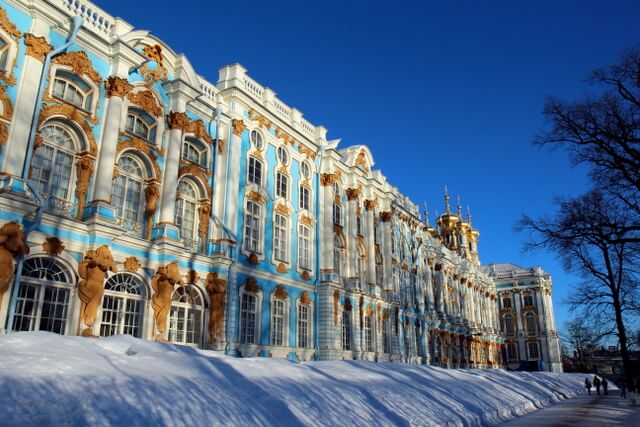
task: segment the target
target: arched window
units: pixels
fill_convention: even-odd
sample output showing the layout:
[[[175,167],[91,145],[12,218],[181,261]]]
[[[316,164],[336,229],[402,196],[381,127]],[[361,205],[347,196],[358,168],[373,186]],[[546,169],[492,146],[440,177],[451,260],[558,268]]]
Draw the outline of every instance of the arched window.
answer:
[[[143,325],[144,303],[146,299],[146,294],[145,287],[141,280],[136,276],[126,273],[119,273],[110,277],[105,283],[100,330],[100,336],[110,336],[118,334],[128,334],[140,338],[142,337]]]
[[[536,317],[535,313],[531,312],[529,312],[525,315],[525,319],[527,334],[530,335],[536,335],[537,333],[537,324]]]
[[[122,222],[122,226],[126,229],[139,235],[142,233],[143,229],[144,193],[143,189],[145,174],[143,166],[139,160],[132,155],[124,154],[118,159],[117,168],[118,173],[113,182],[112,195],[112,201]]]
[[[264,146],[262,134],[256,130],[252,130],[250,134],[251,143],[255,146],[256,149],[261,150],[262,150]]]
[[[284,166],[287,166],[289,162],[289,155],[287,150],[284,146],[280,146],[277,150],[277,154],[279,162]]]
[[[288,226],[288,218],[281,214],[276,213],[274,219],[274,258],[279,261],[288,262],[288,237],[289,233]]]
[[[178,184],[178,198],[176,202],[175,215],[174,223],[180,228],[180,235],[185,243],[185,247],[192,249],[197,249],[197,233],[198,229],[197,224],[197,191],[193,184],[187,180],[183,179]]]
[[[72,184],[73,186],[74,157],[77,145],[73,134],[67,127],[57,123],[51,123],[44,126],[39,132],[43,143],[35,150],[32,162],[30,176],[39,192],[46,200],[45,209],[50,212],[72,216],[73,199]]]
[[[202,329],[204,306],[202,295],[195,286],[191,285],[181,286],[176,288],[172,296],[172,302],[170,316],[169,337],[169,341],[184,344],[200,344],[202,333]]]
[[[155,138],[155,120],[147,113],[136,108],[129,108],[125,128],[126,132],[132,135],[143,139],[149,142],[153,142]]]
[[[344,245],[343,241],[341,237],[335,234],[334,239],[334,271],[337,276],[341,278],[343,273],[344,251]]]
[[[23,264],[21,285],[18,294],[14,320],[11,327],[13,331],[47,331],[65,335],[66,329],[71,290],[74,286],[74,276],[69,270],[53,257],[33,257],[25,260]]]
[[[206,146],[196,139],[195,138],[187,137],[182,145],[182,159],[194,163],[204,168],[208,167],[207,166],[207,153]]]
[[[247,202],[244,220],[244,249],[249,252],[261,253],[261,231],[260,227],[261,217],[261,206],[257,203],[251,200]]]
[[[512,336],[515,334],[514,319],[512,315],[510,314],[506,314],[503,316],[504,330],[505,334],[508,336]]]
[[[86,111],[90,111],[92,102],[92,92],[90,86],[79,77],[66,71],[58,70],[55,75],[53,89],[53,97],[75,106]]]

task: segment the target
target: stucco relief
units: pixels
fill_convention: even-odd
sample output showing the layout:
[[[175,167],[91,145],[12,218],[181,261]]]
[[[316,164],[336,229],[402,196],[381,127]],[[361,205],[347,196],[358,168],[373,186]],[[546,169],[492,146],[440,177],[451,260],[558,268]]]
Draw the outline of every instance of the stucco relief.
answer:
[[[152,303],[152,307],[154,311],[154,315],[155,331],[154,335],[156,340],[161,341],[166,341],[167,319],[171,305],[171,299],[175,285],[185,286],[181,278],[177,262],[172,262],[163,267],[159,267],[151,280],[151,285],[153,290]]]
[[[26,243],[24,234],[19,222],[12,221],[5,224],[0,228],[0,304],[1,306],[4,293],[10,288],[14,275],[14,260],[20,256],[29,254],[29,248]]]
[[[209,335],[209,342],[216,342],[223,338],[223,329],[226,300],[227,284],[225,280],[219,277],[218,273],[208,273],[206,281],[206,288],[209,293],[210,299]]]
[[[93,325],[96,317],[97,309],[101,303],[104,292],[104,287],[107,271],[117,272],[109,246],[103,245],[94,250],[87,251],[83,260],[78,264],[78,274],[82,280],[78,283],[78,295],[81,301],[80,318],[80,335],[93,337]]]

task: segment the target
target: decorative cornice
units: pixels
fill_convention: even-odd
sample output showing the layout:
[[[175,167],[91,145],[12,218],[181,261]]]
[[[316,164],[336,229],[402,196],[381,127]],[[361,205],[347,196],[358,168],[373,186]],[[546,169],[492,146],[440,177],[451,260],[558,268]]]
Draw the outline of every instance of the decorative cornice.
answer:
[[[145,89],[135,92],[128,92],[127,98],[131,103],[139,107],[144,111],[153,117],[158,118],[163,115],[163,109],[159,106],[155,97],[150,90]],[[177,114],[183,114],[182,112]]]
[[[353,201],[357,200],[360,196],[360,188],[348,188],[346,190],[345,189],[348,201]]]
[[[104,83],[106,91],[106,97],[117,97],[124,98],[129,92],[134,87],[126,79],[115,76],[110,76]]]
[[[239,137],[246,128],[246,126],[242,120],[237,119],[233,119],[232,122],[233,134]]]
[[[167,116],[167,121],[169,129],[172,130],[176,129],[184,131],[186,129],[190,122],[186,114],[182,112],[175,112],[171,111]]]
[[[186,126],[185,131],[194,134],[197,139],[202,140],[210,144],[213,142],[213,139],[206,130],[204,123],[201,119],[197,119],[199,120],[190,121],[188,125]]]
[[[13,106],[9,97],[7,93],[6,94],[7,86],[0,83],[0,101],[2,104],[3,110],[3,114],[0,118],[4,119],[8,121],[11,121],[13,114]]]
[[[71,67],[74,74],[79,75],[87,75],[98,85],[102,84],[102,79],[99,73],[94,69],[91,61],[84,51],[74,51],[72,52],[68,52],[57,55],[52,59],[52,62],[57,64]]]
[[[39,61],[43,62],[47,54],[54,48],[48,43],[44,37],[36,36],[30,33],[26,33],[24,36],[26,48],[26,55],[30,56],[34,58]]]
[[[306,156],[307,159],[315,160],[317,153],[315,150],[308,148],[300,143],[299,142],[297,146],[298,148],[298,152]]]
[[[366,161],[366,156],[364,152],[360,152],[357,157],[356,160],[355,165],[362,168],[366,173],[369,173],[369,168]]]

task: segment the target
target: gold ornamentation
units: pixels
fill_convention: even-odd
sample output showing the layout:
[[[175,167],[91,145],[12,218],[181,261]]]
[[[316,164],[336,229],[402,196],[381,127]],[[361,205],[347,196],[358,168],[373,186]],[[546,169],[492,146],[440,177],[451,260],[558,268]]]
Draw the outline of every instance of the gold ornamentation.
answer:
[[[151,239],[151,234],[153,222],[153,216],[157,208],[160,195],[160,190],[158,185],[154,183],[149,183],[145,189],[145,207],[146,229],[146,239]]]
[[[180,274],[178,265],[175,261],[168,264],[164,267],[159,267],[151,280],[151,286],[153,290],[152,301],[152,307],[154,311],[154,317],[156,330],[155,339],[159,341],[166,341],[165,333],[167,328],[167,319],[171,305],[171,300],[175,285],[184,286]]]
[[[133,89],[133,85],[129,83],[126,79],[115,76],[110,76],[104,83],[106,91],[106,97],[108,98],[113,96],[123,98]]]
[[[290,209],[285,204],[281,203],[277,205],[275,209],[276,212],[286,216],[289,216],[291,213]]]
[[[246,196],[248,200],[251,200],[261,204],[265,202],[265,197],[260,194],[259,192],[253,191],[249,191]]]
[[[360,196],[360,189],[358,188],[348,188],[344,191],[346,191],[346,193],[348,201],[353,201],[357,200]]]
[[[320,177],[322,187],[323,186],[331,186],[335,183],[337,178],[335,174],[323,173]]]
[[[308,148],[300,143],[298,143],[298,150],[301,154],[305,155],[307,159],[314,160],[316,159],[317,153],[315,150]]]
[[[104,292],[104,284],[107,271],[117,272],[110,249],[107,245],[103,245],[94,250],[88,250],[85,255],[84,260],[79,263],[78,268],[78,274],[82,280],[78,284],[78,295],[81,301],[80,315],[81,335],[86,336],[95,336],[92,331],[97,312],[97,308],[101,305]]]
[[[234,119],[232,121],[233,134],[239,137],[246,128],[246,126],[242,120]]]
[[[277,285],[274,291],[274,296],[279,299],[284,300],[288,298],[288,294],[284,285],[280,284],[278,285]]]
[[[338,290],[335,290],[333,294],[333,309],[334,325],[337,325],[338,321],[339,303],[340,294]]]
[[[61,65],[70,67],[75,75],[87,75],[98,85],[102,84],[102,79],[99,73],[94,69],[92,64],[86,53],[83,51],[75,51],[71,52],[68,52],[57,55],[52,59],[52,62]]]
[[[195,269],[190,269],[185,277],[186,279],[186,283],[189,284],[195,284],[200,278],[200,277]]]
[[[277,272],[283,274],[287,272],[286,265],[285,267],[284,263],[280,262],[277,266]]]
[[[64,243],[57,237],[54,236],[46,238],[42,245],[44,251],[50,255],[60,255],[65,248]]]
[[[364,248],[364,237],[362,235],[358,235],[356,238],[356,242]]]
[[[82,128],[89,146],[89,152],[92,156],[96,156],[97,152],[97,146],[93,132],[93,126],[89,123],[95,123],[95,121],[87,116],[87,114],[79,110],[75,107],[69,104],[61,104],[56,103],[44,105],[39,118],[39,129],[48,117],[59,116],[65,117],[73,121]]]
[[[17,41],[22,35],[21,31],[19,31],[14,23],[9,20],[7,14],[6,10],[0,7],[0,27],[8,34]]]
[[[47,54],[52,50],[52,46],[48,43],[44,37],[36,36],[27,32],[24,36],[26,48],[26,55],[30,56],[43,63]]]
[[[300,296],[300,302],[301,304],[310,305],[311,303],[311,299],[307,291],[303,291]]]
[[[9,97],[6,92],[7,86],[0,83],[0,101],[2,104],[3,114],[0,118],[4,119],[8,121],[11,121],[13,113],[13,106]]]
[[[8,139],[8,130],[6,125],[1,123],[0,124],[0,145],[5,144],[7,144],[6,143]]]
[[[162,47],[157,44],[150,46],[145,46],[142,53],[149,59],[156,62],[157,65],[155,70],[151,70],[147,64],[140,68],[140,74],[143,75],[145,82],[152,85],[158,81],[166,81],[168,77],[167,69],[164,64],[162,53]]]
[[[369,173],[369,168],[367,165],[366,156],[364,152],[360,152],[357,157],[356,160],[355,165],[362,168],[366,173]]]
[[[163,110],[158,104],[156,98],[150,90],[145,89],[134,92],[129,92],[127,95],[127,99],[133,104],[139,107],[144,111],[150,115],[157,118],[161,117],[163,114]],[[171,114],[185,114],[183,113],[175,113],[171,112],[168,117],[168,121],[172,119]],[[169,129],[174,129],[171,126],[171,122],[169,122]]]
[[[260,262],[256,253],[252,252],[248,257],[248,262],[253,265],[256,265]]]
[[[124,262],[123,264],[126,271],[130,272],[134,272],[138,271],[141,267],[141,265],[139,261],[136,257],[127,257]]]
[[[245,282],[244,287],[245,291],[248,292],[256,293],[260,292],[260,288],[258,284],[256,279],[252,277],[248,277]]]
[[[334,197],[333,202],[334,204],[339,205],[341,204],[341,196],[338,194],[337,193]]]
[[[193,163],[188,163],[180,166],[178,173],[179,178],[185,175],[191,175],[199,179],[202,183],[207,191],[207,195],[211,195],[211,188],[209,184],[209,171],[206,169],[204,169]]]
[[[169,129],[172,130],[176,129],[184,131],[187,127],[189,125],[189,121],[188,117],[185,113],[181,112],[175,112],[171,111],[167,116],[167,121]]]
[[[289,145],[293,147],[295,142],[294,138],[288,134],[283,130],[281,128],[277,128],[276,131],[276,136],[277,138],[282,140],[282,141],[285,145]]]
[[[87,193],[90,179],[94,172],[93,160],[89,157],[85,155],[77,160],[76,165],[76,188],[75,192],[78,199],[78,211],[76,219],[81,220],[85,206]]]
[[[352,311],[352,304],[350,298],[345,297],[345,300],[343,306],[343,310],[346,311]]]
[[[366,310],[365,312],[367,317],[371,317],[372,316],[374,311],[372,306],[370,305],[368,305]]]
[[[207,236],[209,228],[209,219],[211,212],[211,207],[208,201],[200,204],[198,211],[199,217],[199,221],[198,234],[200,238],[201,244],[201,252],[205,254],[206,250]]]
[[[302,224],[309,226],[313,226],[314,221],[313,220],[310,216],[304,215],[303,215],[299,217],[299,222]]]
[[[158,180],[161,176],[159,164],[157,162],[157,158],[153,151],[149,146],[147,142],[137,137],[129,137],[125,138],[121,138],[118,142],[116,149],[118,155],[126,149],[133,149],[143,153],[148,156],[151,161],[153,167],[157,178]]]
[[[206,130],[203,120],[199,119],[198,120],[190,121],[188,125],[186,126],[185,131],[194,134],[197,139],[202,140],[210,144],[213,142],[213,139]]]
[[[333,227],[334,231],[334,234],[339,235],[337,236],[342,236],[343,231],[342,226],[336,224],[335,223]]]
[[[210,299],[209,337],[210,342],[216,342],[222,335],[225,311],[227,286],[226,280],[220,278],[217,272],[207,274],[207,279],[206,288],[209,293]],[[247,289],[246,284],[244,289]]]
[[[311,277],[310,276],[309,272],[307,270],[303,270],[302,275],[301,273],[301,278],[306,281],[310,280]]]
[[[218,148],[218,152],[221,156],[223,154],[225,145],[225,141],[223,139],[219,139],[215,140],[212,139],[212,142],[216,142]]]
[[[383,222],[390,222],[392,218],[393,214],[393,212],[391,211],[380,212],[380,217]]]

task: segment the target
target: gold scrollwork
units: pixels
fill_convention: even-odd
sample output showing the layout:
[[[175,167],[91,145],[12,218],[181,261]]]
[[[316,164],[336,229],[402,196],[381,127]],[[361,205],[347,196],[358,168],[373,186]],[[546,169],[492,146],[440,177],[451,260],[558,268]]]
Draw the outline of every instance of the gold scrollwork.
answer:
[[[133,87],[126,79],[115,76],[110,76],[104,83],[107,98],[114,96],[122,98],[130,92]]]
[[[53,63],[70,67],[74,74],[79,75],[87,75],[98,85],[102,84],[102,79],[99,73],[94,69],[90,59],[84,51],[74,51],[60,54],[55,56],[52,60]]]
[[[184,131],[186,129],[190,122],[187,115],[182,112],[175,112],[171,111],[167,116],[167,121],[169,129],[172,130],[176,129]]]
[[[44,37],[36,36],[27,32],[24,36],[26,48],[26,55],[30,56],[34,58],[39,61],[43,62],[47,54],[52,50],[52,46],[48,43]]]
[[[70,104],[51,103],[44,105],[39,118],[39,127],[41,127],[45,120],[51,117],[60,116],[65,117],[74,122],[83,129],[89,146],[89,152],[92,156],[96,156],[97,152],[97,146],[93,132],[93,128],[90,123],[96,123],[96,120],[91,118],[85,113]]]
[[[264,196],[258,192],[254,191],[249,191],[246,196],[248,200],[254,201],[261,204],[265,202],[266,200]]]
[[[156,62],[156,68],[153,70],[146,64],[140,68],[140,72],[146,83],[153,84],[159,81],[166,81],[168,77],[168,72],[166,67],[164,64],[164,59],[162,53],[162,47],[157,44],[155,45],[145,46],[143,49],[143,54],[150,60]]]
[[[277,205],[275,209],[276,212],[286,216],[289,216],[291,213],[291,211],[289,207],[282,203],[281,203]]]
[[[146,89],[135,92],[128,92],[127,98],[131,103],[139,107],[144,111],[154,117],[158,118],[162,116],[163,112],[162,108],[159,106],[155,97],[151,91]]]
[[[160,179],[161,175],[160,168],[155,154],[147,142],[137,137],[128,137],[122,138],[118,141],[116,149],[118,155],[126,149],[133,149],[143,153],[147,155],[150,160],[156,176],[156,179]]]
[[[76,188],[75,192],[78,199],[78,209],[77,218],[79,221],[82,217],[86,201],[86,197],[88,190],[90,179],[94,172],[94,163],[92,158],[86,155],[79,158],[76,164]]]
[[[246,126],[242,120],[234,119],[232,121],[233,134],[239,137],[246,128]]]
[[[185,131],[188,132],[193,133],[197,139],[202,140],[210,144],[213,142],[213,139],[205,129],[204,123],[201,119],[197,119],[199,120],[190,121],[188,125],[186,126]]]

